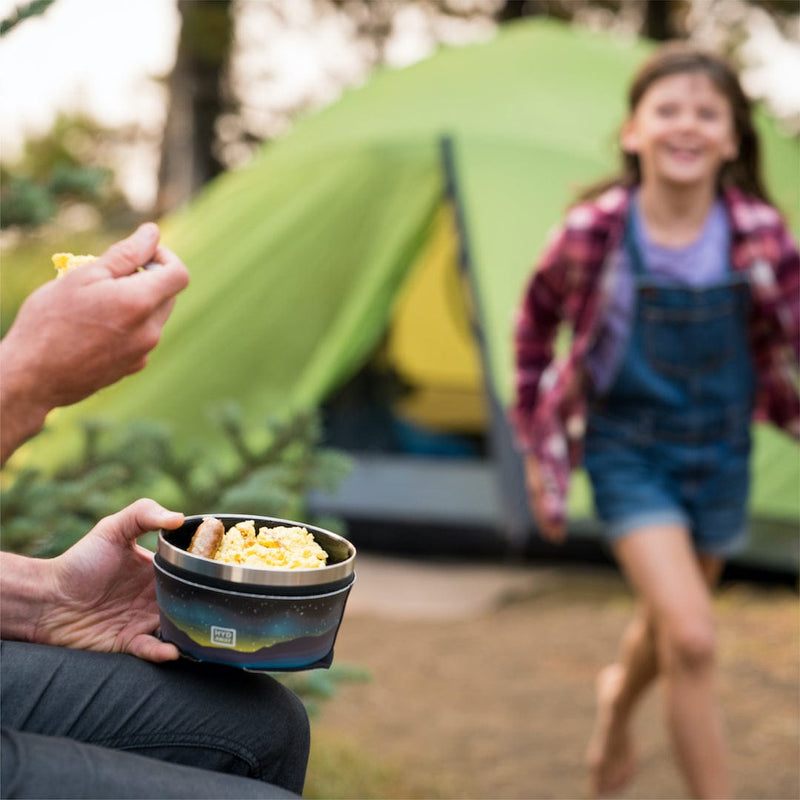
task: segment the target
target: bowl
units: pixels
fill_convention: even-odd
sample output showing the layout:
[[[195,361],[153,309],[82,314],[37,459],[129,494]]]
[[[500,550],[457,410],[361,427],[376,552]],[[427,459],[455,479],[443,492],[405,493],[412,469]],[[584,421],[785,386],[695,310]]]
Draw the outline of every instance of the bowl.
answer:
[[[196,660],[228,665],[252,671],[296,670],[328,667],[332,663],[333,648],[350,590],[355,580],[355,547],[343,537],[315,526],[279,518],[237,514],[188,515],[180,529],[160,531],[154,563],[161,638],[175,644],[183,655]],[[256,528],[281,526],[304,527],[328,554],[327,564],[323,567],[295,569],[230,565],[186,552],[193,534],[202,521],[210,515],[219,519],[227,530],[241,521],[253,520]]]

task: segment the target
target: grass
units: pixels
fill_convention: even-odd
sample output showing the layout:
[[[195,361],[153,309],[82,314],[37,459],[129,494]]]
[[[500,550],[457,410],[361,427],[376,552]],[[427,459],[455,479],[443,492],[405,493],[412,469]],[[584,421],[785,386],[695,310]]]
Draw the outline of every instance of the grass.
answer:
[[[408,770],[387,761],[377,762],[367,757],[355,742],[341,737],[329,731],[319,731],[312,726],[312,744],[306,782],[303,795],[306,800],[344,800],[359,798],[439,798],[447,796],[441,786],[420,786],[409,779]]]
[[[303,795],[306,800],[342,800],[348,798],[431,798],[444,796],[428,787],[423,791],[415,790],[402,767],[386,761],[375,762],[355,741],[344,738],[335,731],[335,721],[332,730],[330,720],[324,720],[327,713],[326,702],[336,694],[341,683],[370,681],[373,677],[368,671],[355,665],[336,664],[329,670],[316,670],[293,673],[279,673],[274,676],[300,696],[310,715],[312,727],[312,742],[306,781]]]

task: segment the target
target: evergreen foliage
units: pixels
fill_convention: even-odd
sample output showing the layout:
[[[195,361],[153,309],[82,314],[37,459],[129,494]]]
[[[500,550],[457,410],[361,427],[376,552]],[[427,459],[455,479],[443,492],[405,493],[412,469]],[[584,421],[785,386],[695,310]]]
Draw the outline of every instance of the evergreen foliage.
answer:
[[[21,156],[15,163],[0,165],[0,227],[4,229],[15,227],[32,231],[57,218],[60,211],[71,204],[80,203],[93,209],[95,214],[107,224],[131,213],[128,202],[115,182],[116,151],[131,134],[123,130],[108,130],[84,114],[62,114],[58,115],[51,129],[42,135],[27,139]]]
[[[3,549],[39,557],[58,555],[85,534],[101,517],[111,514],[140,497],[149,496],[174,509],[188,514],[209,513],[247,513],[310,522],[342,532],[343,522],[334,519],[308,520],[305,505],[309,490],[331,491],[351,468],[345,453],[321,446],[322,430],[317,412],[303,412],[287,420],[266,419],[262,429],[245,432],[239,408],[229,404],[216,410],[215,416],[233,453],[223,461],[198,451],[189,455],[175,453],[167,426],[143,419],[117,428],[94,419],[83,424],[83,451],[80,459],[49,472],[24,466],[9,477],[0,511]],[[139,539],[146,546],[155,547],[154,533]]]

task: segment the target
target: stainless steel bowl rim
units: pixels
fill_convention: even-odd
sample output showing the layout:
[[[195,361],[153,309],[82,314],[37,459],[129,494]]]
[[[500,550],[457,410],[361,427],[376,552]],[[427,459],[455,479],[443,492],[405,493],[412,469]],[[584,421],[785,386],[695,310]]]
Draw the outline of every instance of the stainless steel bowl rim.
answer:
[[[166,562],[196,575],[220,579],[241,585],[296,587],[326,584],[346,578],[354,572],[356,548],[342,536],[310,524],[285,519],[255,515],[231,514],[210,514],[192,515],[185,518],[184,526],[213,516],[221,520],[227,529],[238,522],[253,520],[257,527],[270,526],[304,527],[313,534],[319,533],[345,547],[349,554],[345,560],[333,564],[315,568],[293,569],[270,567],[248,567],[227,564],[192,554],[166,540],[172,531],[161,529],[159,533],[157,553]]]
[[[356,572],[352,573],[353,580],[345,585],[330,591],[305,595],[272,595],[260,593],[250,593],[244,590],[212,586],[196,583],[183,577],[171,573],[156,563],[155,568],[163,573],[169,580],[173,580],[200,591],[214,593],[222,595],[233,595],[257,602],[265,601],[296,602],[307,600],[318,600],[334,596],[351,590],[356,577]]]

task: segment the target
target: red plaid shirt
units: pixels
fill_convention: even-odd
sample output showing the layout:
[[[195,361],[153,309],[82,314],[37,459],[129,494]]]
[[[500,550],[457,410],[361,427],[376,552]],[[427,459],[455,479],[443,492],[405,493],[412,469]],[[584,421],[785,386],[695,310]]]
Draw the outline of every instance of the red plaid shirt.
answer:
[[[540,263],[530,280],[519,309],[515,328],[516,398],[511,414],[520,448],[536,456],[548,494],[548,516],[555,521],[564,519],[570,469],[580,464],[586,419],[586,386],[585,357],[594,340],[609,299],[625,226],[631,192],[616,186],[594,200],[571,208],[563,224],[551,235]],[[733,188],[723,193],[732,231],[731,260],[733,270],[748,271],[753,303],[750,325],[750,338],[757,374],[756,417],[769,420],[800,439],[800,408],[795,369],[800,360],[800,261],[797,248],[776,209]],[[557,355],[556,341],[565,325],[573,336],[565,352]]]

